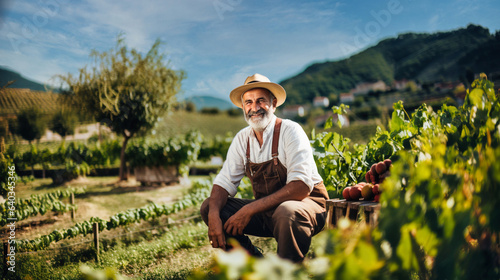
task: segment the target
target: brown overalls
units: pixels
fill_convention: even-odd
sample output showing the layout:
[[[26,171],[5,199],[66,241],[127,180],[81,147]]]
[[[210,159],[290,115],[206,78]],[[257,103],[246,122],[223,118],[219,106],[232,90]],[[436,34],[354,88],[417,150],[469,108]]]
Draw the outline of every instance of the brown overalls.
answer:
[[[274,209],[255,215],[244,230],[244,234],[266,237],[274,237],[278,244],[278,256],[289,259],[295,262],[302,261],[309,249],[312,236],[321,231],[325,222],[325,200],[329,198],[325,187],[322,182],[316,185],[308,197],[301,201],[290,200],[284,202]],[[246,171],[246,176],[250,178],[255,199],[261,198],[277,191],[287,184],[287,170],[278,159],[278,145],[282,119],[277,118],[274,130],[272,146],[272,159],[262,163],[251,163],[250,158],[250,146],[248,142],[246,154],[247,158]],[[221,218],[224,223],[243,206],[254,201],[249,199],[228,198],[227,202],[221,211]],[[240,236],[227,236],[227,238],[235,238],[246,248],[253,247],[247,235]]]

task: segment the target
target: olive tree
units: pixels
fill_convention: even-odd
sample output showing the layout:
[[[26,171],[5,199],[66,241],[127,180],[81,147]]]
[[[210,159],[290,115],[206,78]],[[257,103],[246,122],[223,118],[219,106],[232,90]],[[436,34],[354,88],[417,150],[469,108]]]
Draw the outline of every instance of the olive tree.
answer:
[[[21,110],[17,116],[17,134],[27,141],[31,144],[33,140],[39,140],[44,134],[47,128],[47,124],[43,113],[39,107],[33,106],[28,108]]]
[[[60,107],[54,114],[51,120],[50,125],[50,129],[61,136],[64,140],[67,135],[73,135],[75,132],[75,130],[78,120],[77,116],[74,111],[73,111],[68,108]]]
[[[161,41],[157,40],[146,54],[142,54],[135,49],[130,49],[125,45],[124,40],[120,36],[115,47],[105,52],[92,51],[90,55],[95,64],[89,69],[85,67],[80,69],[78,77],[73,77],[70,73],[66,76],[59,76],[62,82],[67,85],[65,92],[72,105],[101,123],[109,126],[112,131],[124,137],[121,151],[119,176],[120,180],[127,180],[125,153],[128,141],[136,135],[145,133],[152,129],[159,118],[171,109],[176,101],[175,96],[180,91],[181,83],[185,76],[183,70],[173,70],[165,58],[164,54],[160,52]]]

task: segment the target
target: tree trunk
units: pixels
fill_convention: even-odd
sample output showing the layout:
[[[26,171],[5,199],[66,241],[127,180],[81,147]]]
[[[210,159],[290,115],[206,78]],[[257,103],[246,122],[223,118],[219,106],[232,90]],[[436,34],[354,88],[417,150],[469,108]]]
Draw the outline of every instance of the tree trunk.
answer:
[[[125,135],[124,138],[124,140],[122,146],[120,157],[119,179],[120,181],[124,181],[128,180],[128,175],[126,171],[126,163],[125,154],[126,148],[128,141],[130,138]]]

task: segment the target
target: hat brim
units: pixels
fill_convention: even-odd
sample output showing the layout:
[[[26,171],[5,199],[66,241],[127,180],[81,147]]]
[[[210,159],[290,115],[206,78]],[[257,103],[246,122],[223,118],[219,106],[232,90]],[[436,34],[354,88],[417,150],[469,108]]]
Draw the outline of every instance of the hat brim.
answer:
[[[242,104],[242,100],[241,98],[244,93],[252,89],[257,88],[263,88],[267,89],[272,92],[276,99],[277,99],[277,103],[276,107],[282,105],[286,99],[286,92],[283,87],[278,84],[270,82],[254,82],[249,84],[243,85],[236,88],[231,91],[230,96],[231,101],[238,107],[243,108]]]

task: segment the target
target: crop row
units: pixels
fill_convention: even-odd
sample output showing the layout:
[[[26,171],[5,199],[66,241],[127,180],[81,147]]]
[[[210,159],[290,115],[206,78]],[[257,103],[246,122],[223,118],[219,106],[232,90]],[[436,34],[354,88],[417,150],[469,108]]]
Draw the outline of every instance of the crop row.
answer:
[[[55,106],[58,96],[57,94],[46,92],[37,91],[33,91],[25,89],[5,88],[0,93],[0,109],[5,113],[16,113],[23,109],[29,108],[31,106],[36,106],[42,109],[47,112],[51,112],[55,110]]]
[[[93,232],[93,224],[96,223],[99,225],[99,231],[108,230],[125,226],[130,224],[157,218],[161,216],[170,215],[190,207],[198,205],[209,195],[210,183],[196,183],[190,193],[186,194],[182,199],[171,205],[167,204],[159,205],[152,203],[140,208],[130,209],[114,215],[107,221],[97,217],[93,217],[86,221],[75,224],[74,226],[66,229],[55,230],[49,234],[30,240],[19,240],[17,246],[23,251],[35,251],[44,249],[54,242],[86,235]]]
[[[9,218],[16,218],[16,221],[21,221],[39,214],[43,215],[49,211],[58,212],[67,212],[77,208],[77,206],[63,203],[60,199],[68,197],[74,194],[81,194],[86,192],[86,188],[70,188],[72,189],[60,190],[50,193],[39,195],[33,195],[27,199],[19,199],[11,200],[7,199],[3,204],[0,204],[0,226],[3,226],[7,224]]]

